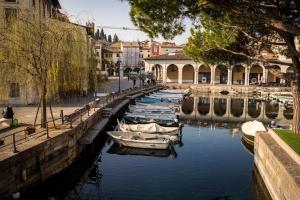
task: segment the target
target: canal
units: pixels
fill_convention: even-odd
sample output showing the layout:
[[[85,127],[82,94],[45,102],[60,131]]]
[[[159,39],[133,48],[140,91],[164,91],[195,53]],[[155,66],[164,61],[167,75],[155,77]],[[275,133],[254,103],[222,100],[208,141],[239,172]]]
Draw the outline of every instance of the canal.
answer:
[[[265,195],[265,189],[260,183],[259,176],[255,173],[252,153],[241,143],[241,133],[239,129],[243,122],[256,119],[268,124],[272,119],[283,125],[288,125],[292,117],[292,111],[279,104],[264,102],[260,100],[243,96],[214,96],[203,95],[192,97],[182,104],[180,119],[184,124],[181,143],[170,150],[142,150],[120,147],[104,136],[95,148],[96,154],[90,155],[79,161],[70,169],[27,194],[23,199],[106,199],[124,199],[128,200],[151,199],[175,199],[228,200],[259,200],[268,199]]]

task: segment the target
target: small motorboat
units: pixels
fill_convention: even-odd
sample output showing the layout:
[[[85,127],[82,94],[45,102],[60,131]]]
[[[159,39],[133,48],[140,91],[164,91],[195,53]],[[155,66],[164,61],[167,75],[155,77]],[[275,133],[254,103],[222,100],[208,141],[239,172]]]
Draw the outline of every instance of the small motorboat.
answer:
[[[130,132],[141,132],[150,134],[154,134],[173,135],[179,135],[180,131],[180,128],[178,127],[164,127],[159,125],[155,123],[143,124],[128,124],[122,123],[118,121],[118,126],[121,131],[125,132],[129,131]]]
[[[142,116],[126,115],[122,118],[127,122],[137,124],[141,124],[156,123],[163,126],[168,126],[170,127],[179,126],[178,119],[174,118],[175,119],[165,118],[166,119],[158,118],[148,117]]]
[[[114,131],[110,131],[106,133],[112,138],[112,140],[122,146],[138,148],[151,149],[168,149],[171,143],[171,140],[164,137],[159,137],[156,135],[139,133],[131,132]]]
[[[189,94],[191,92],[190,89],[166,89],[158,91],[162,93],[173,94]]]

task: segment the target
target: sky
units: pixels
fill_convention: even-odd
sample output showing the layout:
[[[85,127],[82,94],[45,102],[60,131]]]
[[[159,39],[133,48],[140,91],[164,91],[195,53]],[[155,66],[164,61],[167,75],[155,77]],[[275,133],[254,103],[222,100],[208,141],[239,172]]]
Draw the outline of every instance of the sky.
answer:
[[[95,24],[95,26],[102,26],[125,27],[134,27],[130,19],[129,13],[130,7],[127,2],[122,2],[118,0],[60,0],[63,12],[68,14],[71,21],[77,23],[84,24],[88,21],[93,21]],[[147,35],[145,33],[138,31],[128,31],[112,29],[104,29],[104,31],[107,35],[116,33],[122,41],[135,41],[140,40],[140,41],[148,39]],[[175,37],[173,41],[179,44],[183,44],[190,35],[189,30],[187,30],[183,35]],[[163,38],[157,38],[156,41],[164,41]],[[190,25],[191,24],[187,23],[187,29],[189,29]]]

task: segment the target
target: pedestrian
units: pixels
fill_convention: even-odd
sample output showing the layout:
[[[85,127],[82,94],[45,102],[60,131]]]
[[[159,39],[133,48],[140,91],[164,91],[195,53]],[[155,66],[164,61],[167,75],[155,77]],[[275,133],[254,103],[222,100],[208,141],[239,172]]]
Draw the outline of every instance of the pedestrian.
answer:
[[[3,112],[3,117],[6,119],[12,119],[13,120],[14,113],[12,107],[13,106],[7,106],[7,107]]]

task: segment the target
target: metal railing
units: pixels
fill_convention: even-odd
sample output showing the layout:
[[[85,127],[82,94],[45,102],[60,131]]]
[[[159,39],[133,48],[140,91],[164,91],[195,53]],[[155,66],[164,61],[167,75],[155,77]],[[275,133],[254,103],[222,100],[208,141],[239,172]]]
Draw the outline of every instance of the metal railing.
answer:
[[[54,129],[67,129],[65,121],[69,123],[69,128],[73,129],[73,123],[80,117],[80,123],[84,122],[83,121],[83,117],[86,113],[89,117],[91,109],[93,109],[95,113],[96,108],[104,108],[108,106],[116,100],[120,100],[130,95],[134,95],[150,88],[154,89],[158,86],[146,86],[141,88],[139,87],[131,88],[115,93],[111,93],[103,99],[97,99],[85,105],[81,108],[76,110],[69,115],[65,115],[62,109],[59,118],[49,120],[45,122],[45,128],[41,128],[36,133],[36,127],[42,124],[37,124],[34,126],[29,126],[25,128],[1,137],[0,134],[0,150],[6,150],[11,148],[14,153],[18,153],[17,145],[27,142],[34,138],[39,138],[46,135],[46,139],[50,139],[49,132],[49,128],[50,130],[49,124],[52,123]],[[60,120],[60,128],[55,122]],[[33,133],[29,133],[31,128],[35,131]]]

